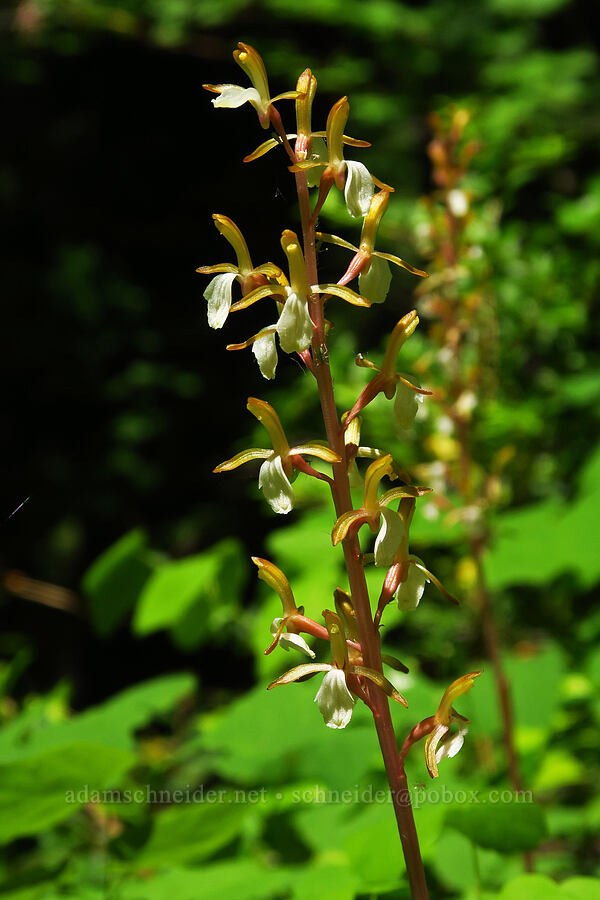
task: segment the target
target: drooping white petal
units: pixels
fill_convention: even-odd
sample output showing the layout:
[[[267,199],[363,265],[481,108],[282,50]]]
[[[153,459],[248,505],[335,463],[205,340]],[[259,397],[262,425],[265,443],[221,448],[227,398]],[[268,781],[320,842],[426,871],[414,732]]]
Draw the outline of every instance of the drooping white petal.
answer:
[[[287,298],[276,326],[280,341],[281,348],[287,353],[299,352],[308,348],[311,343],[313,331],[313,324],[308,311],[307,299],[291,292]]]
[[[282,632],[278,643],[281,648],[287,651],[292,647],[297,650],[303,653],[311,658],[315,658],[315,654],[301,635],[291,632]],[[271,634],[275,636],[283,620],[281,617],[275,619],[271,625]]]
[[[327,145],[323,138],[313,138],[311,142],[311,152],[308,160],[317,162],[326,161],[328,157]],[[323,169],[322,167],[317,167],[306,170],[307,183],[309,188],[316,187],[319,185]]]
[[[415,417],[419,407],[419,395],[401,381],[398,381],[396,391],[394,405],[394,415],[398,426],[401,431],[410,430],[414,422]]]
[[[372,196],[374,192],[374,182],[365,165],[356,161],[346,161],[347,170],[345,187],[344,191],[346,204],[349,214],[353,217],[359,217],[364,216],[368,213]]]
[[[428,581],[427,575],[414,565],[409,565],[407,579],[399,585],[396,596],[397,600],[398,608],[403,611],[407,611],[416,609],[424,593],[425,585]],[[409,557],[410,560],[414,560],[421,562],[417,557]]]
[[[405,534],[405,528],[403,520],[398,513],[393,510],[386,508],[381,508],[381,525],[375,543],[374,554],[375,562],[375,566],[383,566],[387,567],[391,566]]]
[[[294,502],[294,494],[291,484],[284,471],[281,456],[275,453],[261,465],[259,473],[259,487],[263,492],[266,499],[275,512],[281,514],[287,514],[292,510]]]
[[[436,753],[436,762],[439,764],[442,759],[455,757],[462,747],[464,743],[465,736],[468,732],[468,726],[462,726],[457,733],[450,738],[446,736],[438,746]]]
[[[209,326],[215,329],[222,328],[228,316],[232,301],[232,286],[238,275],[234,273],[224,273],[217,275],[210,281],[205,290],[203,295],[208,302],[208,322]]]
[[[275,333],[269,333],[259,338],[253,343],[252,348],[253,353],[258,363],[261,373],[266,379],[274,379],[278,359],[275,341]]]
[[[244,88],[240,86],[231,84],[220,85],[221,90],[220,94],[212,100],[213,105],[217,108],[221,107],[226,108],[237,108],[247,102],[253,102],[260,106],[262,102],[261,95],[254,87]]]
[[[359,293],[372,303],[380,303],[384,302],[387,296],[391,282],[392,277],[390,267],[387,261],[377,257],[373,257],[368,271],[360,273],[358,281],[359,289]]]
[[[325,675],[315,698],[325,722],[328,727],[338,729],[345,728],[350,721],[356,699],[347,688],[344,671],[332,667]]]

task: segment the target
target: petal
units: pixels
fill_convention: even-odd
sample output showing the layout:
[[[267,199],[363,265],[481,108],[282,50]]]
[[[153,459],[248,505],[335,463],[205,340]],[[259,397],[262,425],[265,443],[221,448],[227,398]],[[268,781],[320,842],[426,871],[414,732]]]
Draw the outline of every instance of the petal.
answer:
[[[219,96],[212,100],[213,106],[227,108],[237,108],[249,101],[258,106],[262,106],[262,99],[258,91],[254,88],[244,88],[240,86],[229,84],[218,85],[220,91]]]
[[[409,565],[407,577],[405,581],[400,583],[397,593],[397,602],[399,610],[406,611],[416,609],[424,593],[425,585],[428,580],[426,575],[415,565]]]
[[[317,285],[311,287],[314,293],[327,293],[341,298],[353,305],[365,307],[369,308],[371,304],[369,300],[363,297],[348,287],[330,283]]]
[[[280,638],[279,645],[286,651],[292,647],[297,650],[314,659],[316,655],[309,646],[302,636],[292,632],[284,632]]]
[[[255,160],[267,153],[272,149],[281,144],[281,140],[274,138],[270,138],[257,147],[252,153],[243,158],[244,163],[250,162]]]
[[[332,668],[330,664],[326,663],[310,663],[300,665],[290,670],[269,684],[267,688],[269,690],[276,686],[287,684],[309,675],[324,671],[327,672]]]
[[[226,272],[239,274],[239,268],[232,264],[223,263],[210,266],[202,266],[197,268],[195,272],[202,274],[213,274]]]
[[[222,328],[228,316],[232,302],[232,287],[233,283],[237,277],[236,273],[227,272],[222,274],[216,275],[209,283],[205,290],[203,295],[208,302],[208,322],[209,326],[215,329]]]
[[[425,742],[425,756],[426,764],[430,775],[433,779],[439,775],[436,758],[438,745],[449,729],[448,726],[438,721],[434,728],[428,736]]]
[[[449,739],[446,734],[436,750],[436,763],[439,764],[442,759],[455,757],[463,746],[465,737],[468,732],[468,727],[459,728],[459,731]]]
[[[326,243],[331,243],[337,245],[354,252],[358,252],[358,248],[344,239],[332,234],[319,232],[315,232],[315,237],[317,241],[322,241]]]
[[[259,489],[263,490],[264,495],[270,505],[275,512],[281,514],[287,514],[292,510],[294,503],[294,494],[291,484],[284,471],[281,456],[272,453],[270,458],[265,460],[260,469],[259,476]]]
[[[272,455],[273,451],[271,449],[251,448],[240,452],[233,457],[217,466],[212,472],[219,473],[226,471],[230,471],[250,461],[257,459],[267,459]]]
[[[338,729],[346,727],[351,718],[356,699],[347,688],[345,675],[342,669],[331,668],[325,675],[315,698],[325,722],[328,727]]]
[[[314,442],[294,446],[289,452],[292,454],[307,455],[316,457],[330,463],[338,463],[342,461],[340,456],[333,451],[326,445]]]
[[[310,317],[306,298],[300,297],[295,293],[291,291],[285,303],[277,324],[277,328],[281,347],[286,353],[299,352],[308,348],[311,344],[313,332],[313,323]]]
[[[417,398],[419,396],[409,387],[401,381],[398,381],[396,391],[394,405],[394,415],[399,429],[404,431],[408,430],[412,427],[419,405]]]
[[[375,566],[379,567],[383,566],[388,567],[393,563],[397,552],[405,535],[405,526],[403,520],[397,512],[386,508],[381,508],[381,526],[376,539],[374,551],[375,561]]]
[[[332,542],[334,546],[344,540],[351,527],[355,525],[354,532],[359,527],[370,519],[369,513],[363,508],[356,510],[351,510],[344,513],[339,517],[334,526],[332,533]]]
[[[358,282],[360,294],[368,299],[372,303],[379,303],[384,302],[387,296],[392,279],[391,272],[389,265],[386,261],[373,257],[367,271],[364,271],[359,274]]]
[[[413,266],[397,256],[375,250],[374,255],[379,258],[393,263],[398,266],[403,268],[412,273],[421,277],[428,278],[428,273]]]
[[[368,213],[371,200],[374,190],[374,182],[365,165],[356,161],[346,161],[347,171],[344,191],[346,204],[349,214],[353,217],[362,217]]]
[[[268,333],[258,338],[252,345],[252,351],[258,363],[262,375],[267,379],[274,379],[278,358],[274,333]]]
[[[259,300],[269,296],[285,295],[285,288],[280,285],[263,285],[251,291],[233,305],[232,310],[233,312],[246,308]]]

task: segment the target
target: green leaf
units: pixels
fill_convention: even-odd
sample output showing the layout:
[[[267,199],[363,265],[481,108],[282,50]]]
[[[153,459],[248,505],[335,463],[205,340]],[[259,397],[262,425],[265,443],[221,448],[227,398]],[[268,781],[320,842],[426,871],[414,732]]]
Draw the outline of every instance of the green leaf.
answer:
[[[89,601],[93,624],[98,632],[104,636],[111,634],[121,623],[129,611],[134,607],[140,592],[153,570],[147,545],[147,537],[143,531],[137,529],[128,533],[109,548],[96,560],[83,576],[82,584],[83,590]]]
[[[476,801],[465,805],[455,805],[447,811],[446,824],[463,834],[479,846],[505,853],[521,852],[535,849],[546,834],[546,825],[541,809],[532,801],[527,801],[514,795],[508,800],[507,792],[493,791],[487,794],[480,790]]]
[[[252,807],[238,801],[234,792],[224,789],[203,792],[203,801],[187,805],[174,805],[156,816],[150,838],[136,858],[136,865],[142,867],[175,865],[205,859],[227,844],[243,830],[245,821]]]
[[[80,805],[89,802],[95,792],[114,787],[135,760],[133,755],[121,749],[89,743],[78,743],[51,750],[33,757],[0,766],[0,842],[4,843],[20,836],[38,834],[72,815]]]
[[[238,900],[265,900],[283,895],[291,879],[290,870],[266,868],[251,860],[245,859],[232,859],[205,866],[200,869],[171,867],[150,877],[145,872],[136,880],[128,880],[122,887],[119,897],[123,900],[197,900],[227,900],[231,898]]]
[[[565,572],[573,572],[583,587],[591,587],[600,577],[600,554],[598,554],[595,527],[598,506],[600,502],[600,450],[597,449],[585,466],[581,477],[579,499],[569,505],[554,499],[502,514],[497,518],[497,535],[485,561],[486,573],[491,588],[495,590],[513,584],[545,584]]]
[[[154,718],[168,713],[177,701],[194,690],[195,678],[187,674],[173,674],[148,681],[130,688],[102,704],[68,720],[52,724],[39,716],[33,719],[26,712],[0,733],[0,762],[7,763],[34,756],[43,751],[60,748],[73,743],[86,742],[125,750],[134,749],[134,731]]]
[[[501,900],[563,900],[564,896],[558,885],[545,875],[535,874],[526,874],[518,877],[511,881],[504,887],[499,896]]]
[[[134,631],[140,635],[146,635],[164,628],[171,628],[174,636],[183,647],[190,648],[214,636],[234,621],[240,606],[240,595],[244,577],[247,571],[240,542],[228,538],[200,554],[160,566],[144,586],[134,617]]]
[[[560,886],[562,900],[600,900],[600,879],[588,877],[573,877],[562,882]]]
[[[316,897],[325,897],[329,900],[354,900],[359,888],[359,880],[354,872],[348,866],[343,857],[333,862],[320,862],[316,864],[295,869],[291,883],[293,900],[312,900]]]

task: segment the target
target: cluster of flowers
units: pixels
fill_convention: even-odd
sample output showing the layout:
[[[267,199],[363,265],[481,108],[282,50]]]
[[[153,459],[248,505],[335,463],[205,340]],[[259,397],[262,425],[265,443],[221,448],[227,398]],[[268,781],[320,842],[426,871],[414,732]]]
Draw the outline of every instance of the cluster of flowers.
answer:
[[[312,304],[336,297],[363,308],[385,300],[391,281],[390,262],[420,276],[427,275],[396,256],[375,250],[377,231],[394,189],[374,178],[362,163],[344,159],[344,146],[369,147],[368,143],[344,135],[350,107],[344,96],[330,110],[325,131],[312,131],[311,114],[317,81],[308,69],[299,77],[296,89],[271,98],[263,60],[251,46],[240,43],[233,57],[251,80],[251,88],[228,84],[204,86],[216,95],[214,107],[236,108],[249,102],[257,112],[261,126],[275,133],[244,159],[247,163],[282,145],[290,157],[290,171],[304,175],[309,186],[319,189],[310,220],[312,229],[332,187],[343,191],[349,215],[364,218],[358,247],[332,234],[316,231],[315,238],[354,252],[345,274],[334,284],[310,284],[304,254],[296,233],[285,229],[280,243],[287,260],[288,274],[271,261],[254,267],[245,238],[235,223],[225,215],[213,215],[215,225],[234,250],[238,262],[199,267],[198,272],[214,276],[205,291],[210,326],[221,329],[229,315],[271,296],[276,304],[276,316],[255,335],[226,349],[252,348],[263,377],[274,379],[278,360],[276,337],[283,353],[297,353],[309,369],[315,372],[315,323],[311,316]],[[333,545],[356,538],[364,524],[376,535],[372,553],[361,553],[361,562],[387,568],[375,621],[377,627],[384,608],[395,598],[400,610],[415,610],[429,580],[447,597],[453,599],[419,558],[409,552],[409,531],[417,499],[431,490],[414,484],[388,453],[360,445],[360,413],[380,393],[394,402],[394,413],[400,429],[411,428],[421,399],[429,393],[397,370],[397,357],[404,343],[414,333],[419,321],[415,310],[401,318],[391,333],[381,367],[360,355],[355,363],[375,372],[351,409],[343,416],[344,458],[324,442],[316,441],[290,446],[278,416],[270,403],[251,397],[246,406],[268,431],[272,447],[246,449],[216,467],[215,472],[229,471],[254,460],[261,460],[258,485],[274,512],[287,515],[294,507],[293,481],[299,471],[334,485],[334,479],[309,465],[304,456],[311,456],[334,467],[345,466],[352,481],[363,484],[362,506],[340,514],[332,530]],[[349,724],[357,697],[369,705],[369,682],[401,705],[407,702],[383,673],[365,665],[351,596],[340,589],[335,590],[335,611],[324,610],[325,627],[305,615],[302,607],[297,607],[287,578],[272,562],[254,557],[259,576],[280,595],[284,614],[271,623],[272,642],[265,652],[293,648],[314,659],[315,654],[302,633],[329,641],[332,662],[298,665],[274,681],[270,688],[325,672],[316,700],[327,726],[338,730]],[[423,721],[411,732],[414,740],[427,735],[426,758],[429,772],[434,778],[440,758],[455,755],[463,742],[467,721],[452,709],[453,699],[469,690],[477,673],[470,673],[449,686],[435,715]],[[296,100],[297,132],[286,134],[275,102],[285,99]],[[355,463],[358,458],[372,459],[361,480]],[[383,662],[402,671],[408,671],[397,659],[384,655]],[[241,299],[233,300],[233,284],[241,287]],[[380,494],[382,479],[388,478],[392,485]],[[358,293],[347,286],[358,277]],[[451,737],[451,726],[458,723],[458,733]]]

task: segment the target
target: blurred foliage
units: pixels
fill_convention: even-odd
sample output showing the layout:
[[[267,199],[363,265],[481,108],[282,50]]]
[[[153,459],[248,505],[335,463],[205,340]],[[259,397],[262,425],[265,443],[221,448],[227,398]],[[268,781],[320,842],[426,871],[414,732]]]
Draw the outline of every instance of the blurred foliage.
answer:
[[[600,187],[597,153],[599,73],[586,7],[581,0],[432,0],[427,4],[389,0],[208,0],[105,3],[101,0],[23,0],[3,15],[0,39],[6,128],[0,163],[0,202],[11,228],[2,249],[6,304],[5,388],[15,414],[3,407],[3,518],[30,494],[30,502],[2,527],[4,631],[0,639],[0,897],[23,900],[119,898],[125,900],[409,897],[390,804],[376,799],[386,786],[368,714],[358,708],[346,733],[326,730],[312,701],[316,682],[265,692],[266,681],[284,669],[284,654],[262,655],[278,605],[263,584],[249,583],[248,553],[267,553],[287,572],[299,602],[318,615],[342,577],[339,556],[330,546],[331,515],[322,485],[297,479],[299,513],[283,524],[260,504],[253,472],[209,478],[214,464],[253,440],[244,397],[264,390],[250,355],[231,358],[222,345],[240,338],[236,323],[209,335],[195,266],[219,260],[223,251],[210,225],[210,212],[231,214],[249,236],[254,258],[270,259],[280,230],[293,224],[293,200],[283,159],[265,158],[246,171],[239,160],[261,140],[252,114],[214,111],[200,83],[235,80],[230,51],[239,38],[260,48],[277,91],[289,88],[307,64],[319,78],[315,123],[342,92],[352,98],[352,134],[374,142],[362,159],[397,190],[381,232],[384,248],[415,261],[428,250],[422,196],[430,193],[427,114],[455,103],[471,111],[468,137],[481,144],[465,185],[474,212],[468,240],[477,249],[461,277],[465,294],[485,282],[496,324],[473,453],[486,472],[506,454],[486,565],[504,642],[525,783],[537,802],[491,801],[508,784],[493,682],[485,676],[459,707],[473,722],[463,753],[429,783],[418,746],[409,757],[409,775],[432,897],[589,900],[600,897],[599,844],[600,617],[590,601],[599,577],[596,531],[600,365],[596,348]],[[485,663],[476,608],[465,601],[457,612],[429,587],[416,616],[391,610],[385,621],[385,647],[409,665],[410,675],[390,675],[409,700],[409,710],[393,710],[399,736],[435,709],[449,679]],[[366,377],[353,363],[357,350],[378,361],[384,336],[413,302],[414,281],[401,272],[385,305],[371,312],[335,307],[332,355],[340,403],[351,406]],[[458,596],[468,595],[470,567],[463,526],[440,519],[425,503],[414,518],[413,547]],[[426,440],[439,428],[438,412],[424,407],[414,435],[395,433],[388,402],[381,397],[365,417],[363,443],[388,448],[410,468],[430,464],[453,447]],[[271,399],[294,441],[320,434],[313,386],[292,361],[282,361]],[[424,329],[402,351],[405,371],[416,371],[429,348]],[[340,268],[343,252],[334,247],[319,255],[325,280]],[[534,847],[535,874],[523,874],[520,851]],[[333,198],[323,216],[341,228],[340,207]]]

